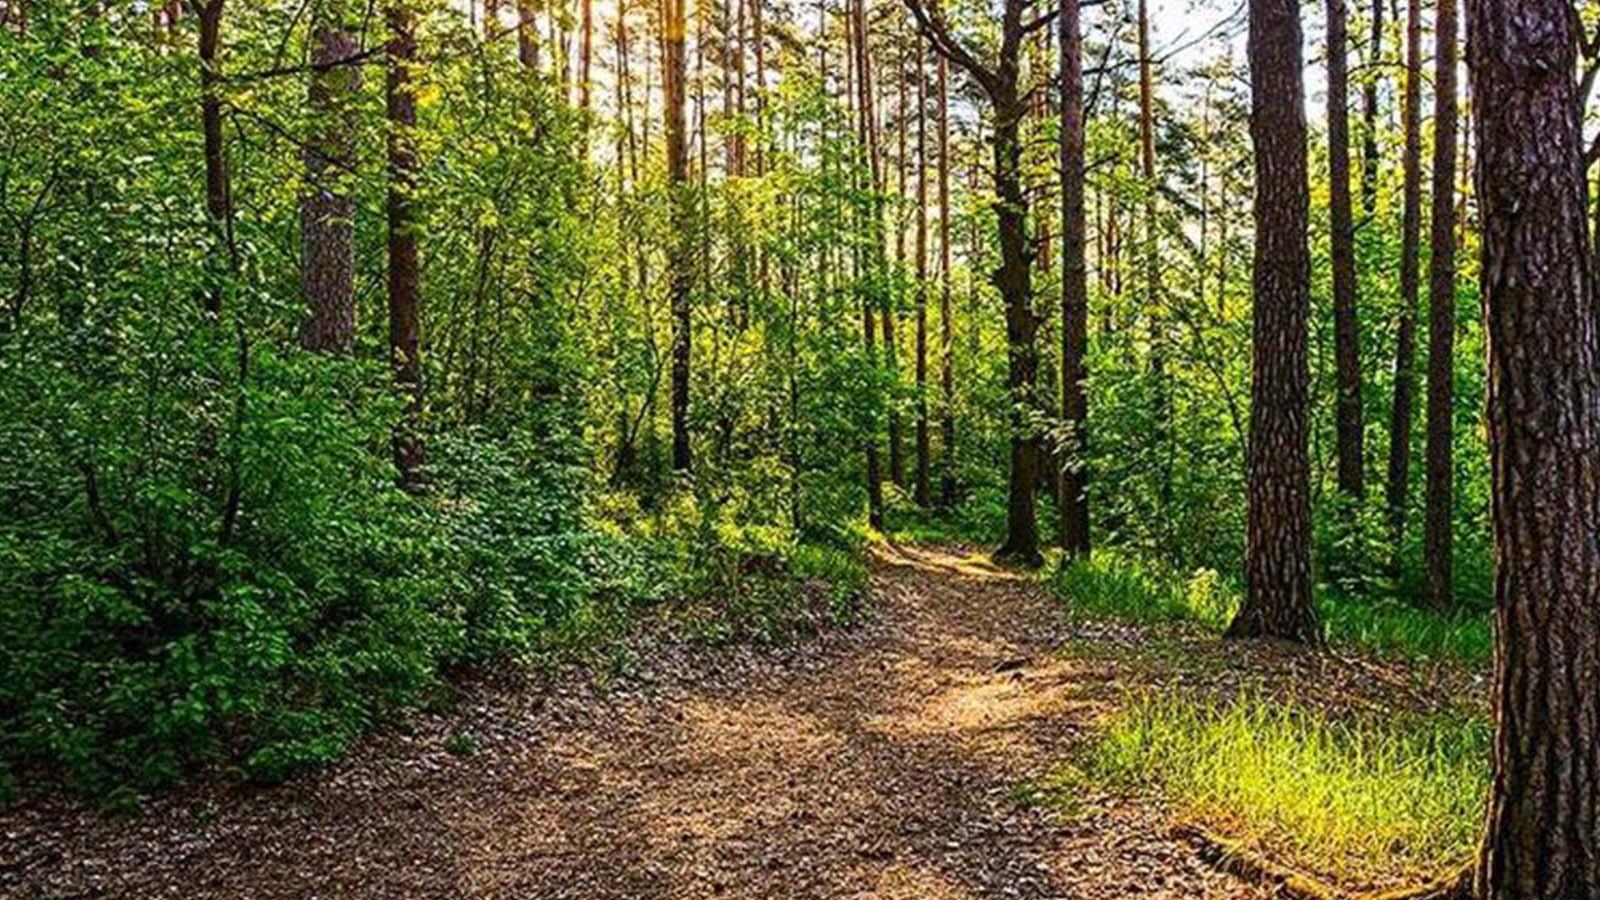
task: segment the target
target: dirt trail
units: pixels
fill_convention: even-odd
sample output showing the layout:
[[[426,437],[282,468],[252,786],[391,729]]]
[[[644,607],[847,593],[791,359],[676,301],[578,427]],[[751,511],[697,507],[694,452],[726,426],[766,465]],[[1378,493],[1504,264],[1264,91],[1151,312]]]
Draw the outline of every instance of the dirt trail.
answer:
[[[1059,608],[1028,581],[937,549],[896,548],[879,551],[873,564],[874,620],[862,628],[824,636],[788,653],[736,650],[695,653],[608,691],[580,678],[544,690],[501,688],[474,698],[453,714],[424,720],[413,735],[375,741],[339,766],[274,789],[217,788],[209,798],[169,798],[132,820],[33,808],[1,818],[0,893],[8,896],[660,898],[1213,898],[1257,896],[1199,861],[1188,847],[1170,839],[1157,811],[1097,797],[1071,815],[1018,803],[1018,786],[1052,771],[1122,689],[1105,663],[1057,654],[1070,629]],[[463,758],[446,752],[444,737],[464,730],[478,736],[479,752]]]

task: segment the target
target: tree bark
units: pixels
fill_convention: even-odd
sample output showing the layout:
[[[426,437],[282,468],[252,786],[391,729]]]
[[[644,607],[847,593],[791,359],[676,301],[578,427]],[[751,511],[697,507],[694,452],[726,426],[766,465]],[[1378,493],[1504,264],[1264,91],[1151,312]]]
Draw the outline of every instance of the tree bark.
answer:
[[[927,97],[923,42],[919,34],[915,46],[913,73],[916,81],[917,161],[917,193],[914,213],[916,217],[915,240],[916,268],[915,379],[916,395],[914,500],[920,507],[927,508],[931,505],[931,453],[927,397],[927,310],[929,269],[927,215],[928,150],[926,113]]]
[[[237,270],[238,264],[232,217],[230,178],[223,130],[220,88],[222,77],[219,56],[221,45],[220,30],[225,0],[205,0],[197,3],[196,11],[199,22],[199,54],[201,65],[201,103],[208,221],[220,248],[219,259],[226,261],[226,272],[215,266],[203,301],[206,311],[214,315],[221,312],[225,279]]]
[[[534,0],[516,0],[517,18],[518,58],[525,71],[532,74],[537,72],[539,61],[538,35]]]
[[[1029,109],[1020,85],[1021,51],[1031,28],[1043,27],[1049,19],[1026,24],[1023,17],[1031,0],[1007,0],[1002,16],[1000,46],[994,66],[984,64],[951,33],[938,8],[924,6],[924,0],[904,0],[938,53],[962,66],[986,93],[994,114],[991,144],[1001,262],[991,277],[1004,302],[1008,345],[1008,386],[1011,425],[1006,536],[994,554],[997,559],[1029,566],[1042,564],[1036,518],[1035,487],[1038,473],[1039,439],[1029,419],[1036,404],[1038,316],[1033,308],[1031,274],[1033,253],[1027,227],[1028,203],[1023,181],[1020,126]]]
[[[1419,258],[1421,202],[1421,0],[1409,0],[1406,31],[1406,76],[1403,104],[1403,207],[1400,276],[1400,308],[1397,326],[1393,401],[1391,411],[1385,499],[1392,552],[1391,569],[1398,575],[1399,555],[1403,540],[1408,503],[1411,435],[1414,415],[1415,371],[1415,320],[1420,278]]]
[[[1347,58],[1347,17],[1344,0],[1327,0],[1327,107],[1329,136],[1330,236],[1337,387],[1336,411],[1337,475],[1339,489],[1351,500],[1360,500],[1365,494],[1362,402],[1353,217],[1350,178]]]
[[[1376,213],[1377,187],[1380,161],[1378,143],[1378,91],[1382,59],[1383,18],[1384,0],[1372,0],[1371,28],[1366,58],[1370,73],[1363,85],[1363,125],[1361,191],[1364,216],[1369,219]]]
[[[1269,636],[1304,642],[1318,642],[1320,630],[1311,597],[1309,480],[1307,414],[1308,371],[1307,348],[1309,258],[1307,243],[1308,200],[1305,121],[1303,103],[1301,28],[1296,0],[1250,0],[1248,50],[1252,100],[1251,130],[1257,187],[1254,208],[1256,230],[1253,279],[1252,400],[1248,447],[1246,600],[1227,632],[1232,637]]]
[[[402,486],[413,489],[420,484],[420,468],[424,460],[421,430],[423,388],[420,357],[419,308],[418,221],[413,197],[418,184],[418,164],[415,145],[416,107],[414,71],[417,64],[414,14],[405,0],[390,0],[384,11],[388,29],[386,99],[389,130],[387,149],[389,182],[387,194],[389,354],[395,381],[406,401],[403,417],[396,427],[393,442],[394,457]]]
[[[672,466],[677,472],[687,472],[691,466],[691,449],[688,420],[691,366],[691,326],[690,293],[693,277],[693,213],[687,178],[685,33],[687,28],[685,0],[661,0],[661,13],[666,162],[669,185],[673,231],[669,253],[670,315],[672,323],[671,404],[672,432]]]
[[[1475,96],[1478,164],[1476,186],[1482,225],[1481,282],[1488,346],[1488,421],[1494,517],[1496,628],[1494,773],[1479,866],[1478,894],[1489,900],[1545,900],[1600,897],[1600,705],[1594,702],[1600,664],[1600,487],[1594,463],[1600,450],[1600,360],[1594,312],[1595,273],[1586,242],[1581,121],[1573,77],[1579,26],[1577,8],[1560,0],[1472,0],[1467,4],[1469,61]]]
[[[1456,122],[1456,79],[1457,57],[1455,0],[1436,0],[1435,102],[1429,283],[1429,352],[1427,394],[1426,489],[1425,541],[1426,553],[1426,602],[1432,607],[1440,610],[1450,607],[1452,590],[1453,398],[1455,308],[1454,273],[1454,213]]]
[[[940,294],[941,438],[944,449],[941,478],[941,503],[948,510],[955,506],[957,489],[955,473],[956,445],[953,354],[954,344],[951,237],[949,100],[948,93],[948,62],[941,54],[937,60],[938,99],[939,181],[938,188],[940,215]]]
[[[1059,484],[1060,544],[1068,558],[1086,556],[1090,549],[1087,459],[1087,409],[1085,356],[1087,335],[1087,294],[1085,202],[1085,141],[1083,91],[1081,17],[1078,0],[1063,0],[1059,21],[1060,111],[1060,163],[1062,187],[1062,358],[1061,366],[1062,418],[1068,436]]]
[[[355,134],[359,126],[355,101],[360,88],[360,67],[343,63],[359,51],[343,3],[328,3],[314,12],[311,84],[308,97],[316,136],[305,151],[306,180],[301,209],[302,258],[301,280],[308,313],[298,333],[302,347],[313,351],[339,354],[351,351],[355,329],[354,274],[354,222],[356,206],[353,190]]]
[[[858,241],[853,258],[856,262],[857,289],[860,293],[863,342],[869,372],[875,383],[879,371],[874,310],[874,295],[878,257],[884,249],[880,231],[882,215],[875,197],[880,183],[873,100],[869,72],[870,63],[865,22],[865,0],[851,0],[849,34],[852,79],[850,86],[854,92],[858,150],[865,156],[867,184],[865,189],[874,196],[869,198],[861,224],[866,235],[865,250]],[[875,417],[869,422],[865,439],[865,475],[868,498],[869,525],[877,530],[884,527],[884,505],[879,447],[878,424]]]

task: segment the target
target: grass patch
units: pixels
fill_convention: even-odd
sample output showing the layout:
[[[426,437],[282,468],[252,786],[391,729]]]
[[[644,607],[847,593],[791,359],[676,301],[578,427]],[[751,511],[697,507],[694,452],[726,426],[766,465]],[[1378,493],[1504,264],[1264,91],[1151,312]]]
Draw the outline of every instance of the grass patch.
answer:
[[[1103,550],[1052,571],[1052,587],[1073,613],[1152,625],[1192,621],[1213,632],[1222,633],[1239,607],[1240,589],[1209,568],[1185,574],[1133,556]],[[1418,661],[1445,661],[1471,666],[1488,665],[1493,655],[1492,624],[1482,613],[1443,615],[1388,599],[1355,598],[1330,591],[1319,591],[1317,599],[1319,614],[1329,643],[1354,647],[1380,656]]]
[[[1257,843],[1276,858],[1352,885],[1430,877],[1463,860],[1475,848],[1489,776],[1490,727],[1483,720],[1464,716],[1432,716],[1380,721],[1371,717],[1334,718],[1308,709],[1257,699],[1243,699],[1221,705],[1138,698],[1114,716],[1084,762],[1086,770],[1111,784],[1159,784],[1181,815]]]

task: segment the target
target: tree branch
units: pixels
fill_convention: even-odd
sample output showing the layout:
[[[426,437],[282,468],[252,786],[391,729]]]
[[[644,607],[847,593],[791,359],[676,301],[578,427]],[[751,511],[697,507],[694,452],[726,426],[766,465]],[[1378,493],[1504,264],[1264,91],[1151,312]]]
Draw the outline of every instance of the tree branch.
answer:
[[[998,84],[998,76],[995,71],[987,67],[952,34],[943,16],[937,8],[930,8],[924,5],[924,0],[904,0],[906,6],[918,23],[919,29],[938,53],[967,72],[992,96]]]

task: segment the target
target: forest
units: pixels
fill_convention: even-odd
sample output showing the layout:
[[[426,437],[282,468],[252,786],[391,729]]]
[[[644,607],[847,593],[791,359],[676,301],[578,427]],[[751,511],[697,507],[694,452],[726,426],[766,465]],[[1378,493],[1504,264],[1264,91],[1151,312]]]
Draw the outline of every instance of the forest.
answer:
[[[0,897],[1121,898],[1600,900],[1600,133],[1600,5],[1556,0],[127,0],[0,0]]]

